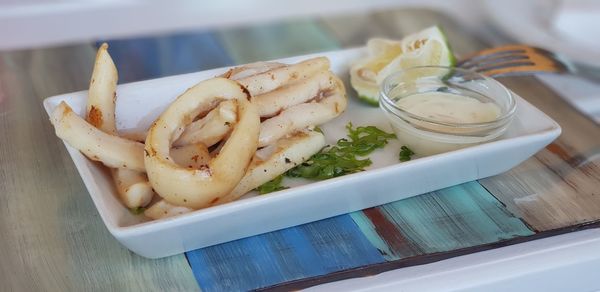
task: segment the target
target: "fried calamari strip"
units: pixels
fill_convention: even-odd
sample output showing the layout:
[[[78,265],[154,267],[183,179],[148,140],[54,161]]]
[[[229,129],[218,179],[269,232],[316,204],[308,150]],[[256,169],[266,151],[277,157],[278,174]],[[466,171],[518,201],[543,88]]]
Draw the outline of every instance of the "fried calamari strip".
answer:
[[[328,59],[324,57],[319,57],[307,60],[295,64],[277,68],[261,73],[238,79],[237,80],[238,82],[246,87],[252,96],[256,96],[268,92],[272,91],[288,83],[288,82],[306,78],[313,75],[317,72],[328,69],[330,64]]]
[[[124,205],[129,208],[145,207],[152,199],[154,193],[145,173],[122,168],[115,168],[110,170],[118,192]]]
[[[187,126],[182,134],[174,144],[174,146],[180,146],[198,143],[202,143],[208,147],[212,146],[223,139],[231,130],[237,118],[237,107],[234,101],[222,101],[216,108],[212,110],[205,116]]]
[[[115,116],[116,89],[118,77],[118,73],[114,63],[107,50],[108,46],[105,42],[98,49],[89,88],[88,99],[86,111],[87,115],[86,120],[95,127],[109,134],[117,135]]]
[[[321,94],[337,86],[336,77],[330,72],[325,70],[316,73],[315,75],[281,87],[274,90],[254,97],[253,102],[258,106],[260,117],[271,117],[276,115],[283,110],[295,105],[319,98]]]
[[[288,170],[305,161],[325,146],[325,140],[323,134],[315,131],[310,131],[306,130],[295,133],[288,137],[279,140],[275,143],[257,151],[245,175],[232,192],[228,196],[224,198],[224,201],[232,201],[237,199],[248,192],[286,172]]]
[[[125,139],[105,133],[91,125],[75,113],[65,102],[61,102],[51,114],[51,123],[55,126],[56,135],[73,147],[77,149],[92,160],[101,162],[105,165],[114,168],[125,168],[141,172],[145,172],[144,157],[144,144]]]
[[[321,98],[308,103],[303,103],[292,106],[284,110],[280,114],[262,122],[260,131],[259,144],[259,148],[273,143],[279,139],[289,134],[307,127],[320,125],[340,115],[346,109],[347,103],[346,93],[342,81],[334,76],[335,81],[337,85],[329,92],[325,92]]]
[[[159,200],[144,211],[144,215],[149,218],[156,220],[175,216],[187,213],[194,211],[193,209],[185,207],[175,205],[171,204],[164,200]]]
[[[229,78],[227,79],[237,80],[248,77],[254,75],[266,72],[270,70],[282,67],[287,66],[286,64],[275,62],[257,62],[235,67],[230,69],[218,77]]]

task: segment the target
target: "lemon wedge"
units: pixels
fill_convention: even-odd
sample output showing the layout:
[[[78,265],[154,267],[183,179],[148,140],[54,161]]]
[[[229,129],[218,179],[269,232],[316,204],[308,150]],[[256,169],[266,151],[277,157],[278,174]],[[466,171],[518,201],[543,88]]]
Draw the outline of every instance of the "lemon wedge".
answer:
[[[408,68],[418,66],[454,66],[456,61],[445,35],[438,26],[434,26],[421,31],[407,36],[400,41],[377,38],[369,40],[367,44],[367,56],[357,61],[351,68],[350,74],[352,87],[356,90],[360,99],[372,105],[378,105],[378,100],[379,86],[387,76],[397,71]]]

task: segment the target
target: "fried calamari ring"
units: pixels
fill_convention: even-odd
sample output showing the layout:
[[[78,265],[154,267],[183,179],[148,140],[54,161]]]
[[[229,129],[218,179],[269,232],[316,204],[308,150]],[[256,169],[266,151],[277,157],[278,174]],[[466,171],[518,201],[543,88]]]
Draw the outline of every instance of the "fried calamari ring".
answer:
[[[347,103],[346,93],[342,81],[338,78],[332,75],[337,85],[328,92],[324,92],[322,96],[317,100],[307,103],[303,103],[292,106],[284,110],[278,115],[266,120],[261,124],[259,140],[259,148],[273,143],[279,139],[289,134],[307,127],[320,125],[340,115],[346,109]]]
[[[236,82],[223,78],[214,78],[200,83],[189,89],[175,100],[161,115],[150,128],[146,141],[144,161],[150,182],[156,192],[169,203],[190,208],[197,209],[215,204],[224,196],[230,193],[242,178],[257,148],[260,121],[257,110],[254,105],[249,102],[250,96],[246,89]],[[238,105],[238,120],[230,136],[217,156],[210,160],[208,164],[200,169],[191,169],[181,166],[174,162],[169,153],[172,144],[183,131],[185,126],[190,123],[198,113],[208,111],[216,106],[221,100],[236,100]]]
[[[207,147],[202,143],[197,143],[178,147],[171,148],[170,154],[173,159],[178,165],[186,167],[192,169],[199,169],[208,164],[211,158],[210,154]]]
[[[56,135],[72,147],[77,149],[92,160],[101,162],[108,167],[117,168],[125,168],[141,172],[145,172],[144,157],[144,144],[143,144],[108,134],[98,129],[87,122],[79,116],[63,101],[55,109],[51,115],[51,122],[55,128]]]

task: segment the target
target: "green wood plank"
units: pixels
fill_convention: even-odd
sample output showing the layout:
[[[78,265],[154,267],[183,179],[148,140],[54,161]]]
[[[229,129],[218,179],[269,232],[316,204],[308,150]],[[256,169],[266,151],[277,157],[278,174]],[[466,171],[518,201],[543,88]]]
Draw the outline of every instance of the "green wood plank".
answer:
[[[258,61],[266,61],[291,56],[306,54],[315,52],[333,50],[339,48],[339,46],[334,39],[324,32],[314,21],[306,20],[299,20],[290,22],[269,24],[257,26],[222,30],[217,33],[219,39],[231,57],[238,63],[246,63]]]

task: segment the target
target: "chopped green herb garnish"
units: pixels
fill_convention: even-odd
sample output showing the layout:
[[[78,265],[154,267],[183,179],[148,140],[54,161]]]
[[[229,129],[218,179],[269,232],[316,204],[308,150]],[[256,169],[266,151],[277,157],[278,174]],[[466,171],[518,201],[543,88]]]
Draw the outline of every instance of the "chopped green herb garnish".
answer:
[[[347,174],[363,171],[365,167],[371,165],[372,161],[368,158],[364,159],[358,159],[358,156],[365,156],[373,152],[375,149],[382,148],[389,142],[387,140],[397,138],[394,134],[387,133],[373,126],[370,126],[353,128],[351,122],[345,127],[348,131],[348,139],[344,138],[337,141],[336,145],[326,147],[305,162],[288,171],[286,175],[290,177],[300,177],[309,179],[320,180],[341,176]]]
[[[399,154],[399,160],[403,162],[411,160],[411,156],[415,154],[413,151],[406,146],[402,146],[400,151]]]
[[[133,214],[138,215],[142,214],[146,209],[147,208],[141,207],[137,207],[135,208],[130,208],[130,210]]]
[[[382,148],[387,144],[389,139],[394,139],[396,138],[395,134],[387,133],[373,126],[365,126],[367,127],[360,126],[355,129],[352,128],[352,123],[347,123],[346,128],[348,131],[348,136],[350,140],[340,139],[337,144],[341,148],[345,148],[349,152],[359,156],[365,156],[373,152],[375,149]]]
[[[256,189],[261,195],[289,188],[281,185],[283,179],[283,175],[281,175],[268,182],[264,183],[264,184],[256,188]]]
[[[331,178],[361,171],[372,163],[370,159],[357,159],[356,155],[348,151],[348,148],[344,149],[337,146],[330,146],[325,148],[318,153],[314,155],[307,161],[289,170],[286,175],[290,177],[299,177],[311,179],[320,180]]]

